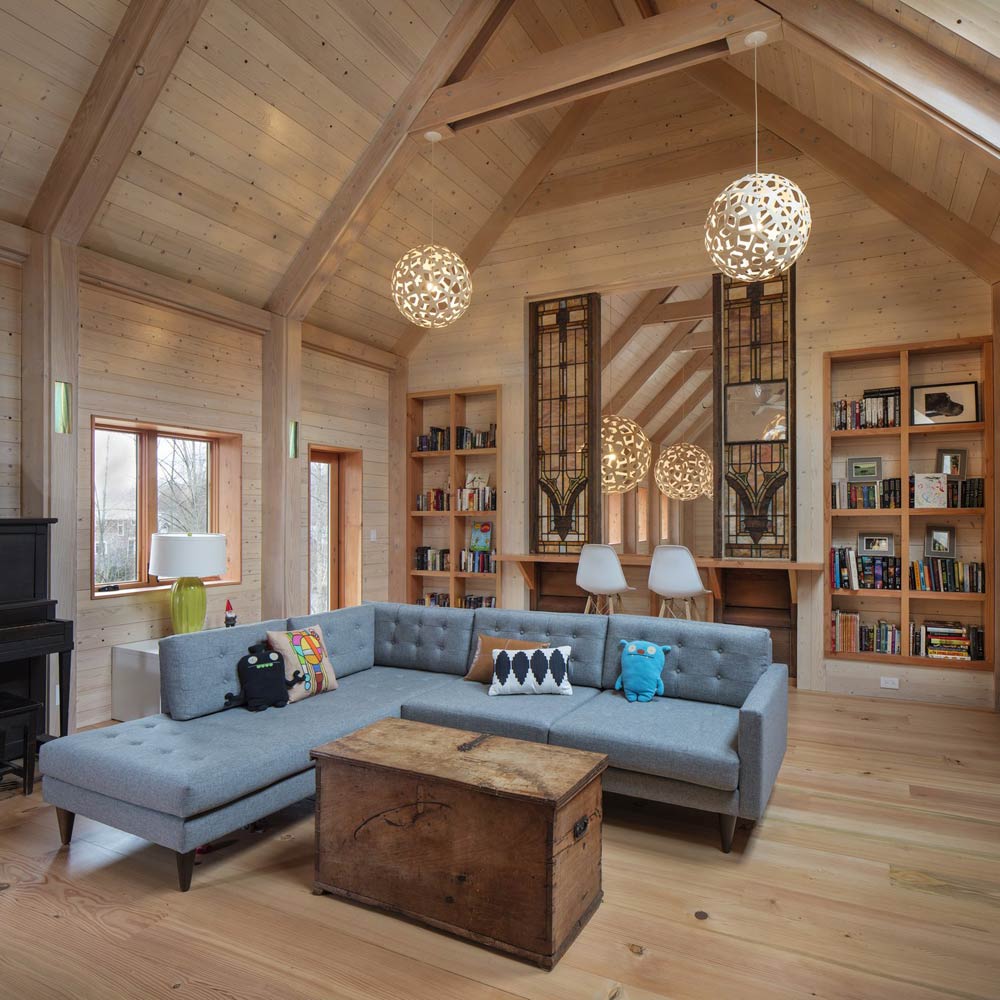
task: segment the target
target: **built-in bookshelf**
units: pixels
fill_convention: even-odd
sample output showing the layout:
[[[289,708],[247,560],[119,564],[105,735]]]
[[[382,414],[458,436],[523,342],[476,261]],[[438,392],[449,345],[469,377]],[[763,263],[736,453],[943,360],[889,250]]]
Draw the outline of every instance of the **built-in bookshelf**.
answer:
[[[826,554],[824,655],[827,659],[992,671],[995,658],[994,529],[995,496],[992,340],[982,337],[830,352],[824,355],[824,550]],[[950,422],[921,422],[942,419],[931,406],[929,386],[942,387],[940,410]],[[913,422],[913,394],[927,412]],[[972,412],[970,383],[977,383],[978,407]],[[922,506],[929,498],[945,497],[940,506]],[[966,643],[980,658],[963,658]],[[961,459],[959,475],[949,463]],[[963,400],[961,413],[955,412],[957,399]]]
[[[494,606],[499,603],[501,574],[497,559],[502,508],[501,470],[501,390],[498,385],[409,393],[406,420],[409,449],[406,478],[409,509],[407,520],[407,551],[410,562],[407,593],[408,602],[457,607]]]

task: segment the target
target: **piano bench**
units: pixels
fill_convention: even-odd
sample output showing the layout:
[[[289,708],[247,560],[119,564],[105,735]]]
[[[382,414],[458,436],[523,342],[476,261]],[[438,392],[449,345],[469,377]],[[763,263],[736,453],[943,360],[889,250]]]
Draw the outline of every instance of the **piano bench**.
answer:
[[[27,796],[32,794],[34,783],[36,748],[36,737],[39,715],[43,708],[42,704],[8,693],[0,693],[0,776],[11,773],[22,778],[23,795]],[[23,748],[23,763],[19,766],[12,763],[7,759],[8,734],[13,734],[20,730]]]

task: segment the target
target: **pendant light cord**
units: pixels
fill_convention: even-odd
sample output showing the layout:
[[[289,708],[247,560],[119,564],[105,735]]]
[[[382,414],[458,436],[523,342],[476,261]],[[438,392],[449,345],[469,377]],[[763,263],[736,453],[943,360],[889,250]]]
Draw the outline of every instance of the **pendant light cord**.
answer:
[[[431,244],[435,245],[435,189],[436,185],[435,166],[435,149],[438,142],[434,141],[431,144],[431,167],[432,171],[430,196],[431,204]]]
[[[754,114],[755,136],[755,173],[759,173],[759,129],[758,106],[757,60],[757,52],[758,46],[754,45],[753,49],[754,71]]]

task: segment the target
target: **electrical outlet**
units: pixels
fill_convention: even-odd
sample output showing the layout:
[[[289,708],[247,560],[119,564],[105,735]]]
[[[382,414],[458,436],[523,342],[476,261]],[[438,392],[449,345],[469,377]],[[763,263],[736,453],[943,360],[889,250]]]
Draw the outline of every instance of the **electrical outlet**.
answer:
[[[882,676],[880,679],[880,687],[884,689],[888,689],[899,690],[899,678]]]

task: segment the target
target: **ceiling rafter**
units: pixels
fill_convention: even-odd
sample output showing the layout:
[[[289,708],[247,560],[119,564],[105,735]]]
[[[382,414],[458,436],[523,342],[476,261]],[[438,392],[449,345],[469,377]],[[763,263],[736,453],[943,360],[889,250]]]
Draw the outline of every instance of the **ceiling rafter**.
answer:
[[[645,429],[652,421],[681,391],[697,373],[712,365],[712,352],[706,350],[692,353],[691,357],[677,370],[671,378],[656,394],[635,419],[638,424]],[[661,441],[662,435],[648,434],[652,441]],[[686,400],[679,405],[685,407]]]
[[[699,299],[665,302],[655,307],[646,319],[646,324],[673,322],[684,320],[699,320],[713,317],[713,298],[711,289]]]
[[[692,443],[696,443],[703,433],[711,427],[714,419],[713,408],[710,402],[704,405],[706,399],[710,399],[712,395],[712,385],[708,384],[697,402],[696,407],[700,406],[700,411],[696,408],[693,414],[695,418],[685,429],[684,425],[685,421],[681,421],[669,431],[665,440],[661,442],[661,446],[666,446],[684,438]]]
[[[679,428],[711,391],[713,382],[713,375],[710,369],[707,375],[693,385],[687,397],[653,430],[648,435],[651,441],[656,444],[661,445],[665,443],[672,432]]]
[[[27,228],[57,237],[69,243],[78,244],[102,205],[146,119],[157,100],[208,0],[132,0],[51,164],[27,216]]]
[[[760,123],[782,138],[799,146],[805,154],[845,182],[868,196],[871,200],[990,283],[1000,280],[1000,246],[984,234],[902,180],[895,175],[761,86],[758,99]],[[690,76],[719,97],[748,114],[753,114],[754,88],[752,80],[731,65],[717,63],[710,66],[695,67],[688,71]]]
[[[676,292],[677,286],[670,286],[653,289],[647,292],[623,321],[619,325],[615,332],[602,346],[601,354],[602,364],[602,371],[608,368],[619,354],[647,321],[648,315],[662,302]]]

